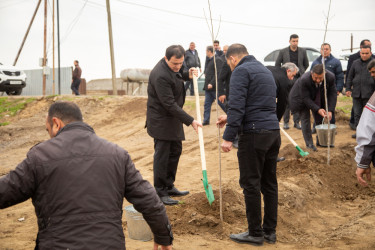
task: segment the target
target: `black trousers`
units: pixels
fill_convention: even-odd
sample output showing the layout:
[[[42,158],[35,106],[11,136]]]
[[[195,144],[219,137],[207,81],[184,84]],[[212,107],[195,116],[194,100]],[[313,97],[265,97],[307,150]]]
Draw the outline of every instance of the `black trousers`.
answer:
[[[284,120],[284,124],[288,124],[290,119],[290,114],[291,112],[289,104],[287,104],[286,109],[284,113],[283,120]],[[293,120],[294,124],[298,124],[300,121],[300,116],[298,112],[294,112],[296,113],[292,113],[293,117]]]
[[[154,186],[157,192],[160,197],[168,196],[167,190],[173,187],[174,185],[179,160],[182,150],[182,141],[171,141],[154,139],[154,161],[153,165],[154,179]]]
[[[353,102],[353,110],[354,116],[355,124],[356,128],[358,124],[364,107],[365,107],[369,99],[370,98],[352,98]]]
[[[73,80],[73,81],[71,85],[71,88],[75,95],[80,95],[79,90],[79,86],[81,82],[81,80],[80,79],[77,79]]]
[[[280,134],[279,130],[261,130],[256,132],[247,134],[241,134],[239,137],[239,147],[237,155],[238,156],[240,175],[240,185],[243,189],[244,199],[245,197],[246,213],[248,224],[249,234],[252,236],[262,236],[264,232],[271,233],[276,231],[277,219],[278,195],[278,188],[276,170],[277,158],[281,142]],[[264,206],[264,211],[263,226],[262,223],[261,199],[261,193],[263,194]]]

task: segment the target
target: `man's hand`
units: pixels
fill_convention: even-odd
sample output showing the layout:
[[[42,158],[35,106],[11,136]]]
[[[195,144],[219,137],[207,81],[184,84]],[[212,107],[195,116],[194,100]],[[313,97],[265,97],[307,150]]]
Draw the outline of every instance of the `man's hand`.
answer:
[[[327,116],[326,115],[326,111],[323,109],[319,109],[318,112],[319,115],[323,117]]]
[[[154,243],[154,250],[158,250],[159,248],[159,246],[161,246],[161,250],[172,250],[172,245],[166,246],[160,245],[155,242]]]
[[[203,125],[197,121],[195,120],[193,120],[192,124],[191,124],[193,128],[196,132],[197,134],[198,132],[198,127],[204,128],[203,127]]]
[[[199,71],[200,69],[200,73],[202,73],[202,69],[200,67]]]
[[[340,92],[341,91],[337,91],[337,96],[339,96]]]
[[[351,96],[351,91],[346,91],[346,96],[349,97]]]
[[[368,185],[364,178],[363,179],[364,175],[366,175],[366,177],[367,181],[371,181],[371,169],[370,167],[366,169],[358,168],[357,166],[356,174],[358,182],[363,186],[368,186]]]
[[[198,76],[198,70],[195,68],[193,67],[189,69],[189,78],[192,79],[193,77],[193,73],[197,78]]]
[[[208,89],[212,89],[213,87],[213,85],[211,84],[209,84],[207,85]]]
[[[226,95],[220,95],[222,96],[218,96],[220,97],[218,98],[221,103],[224,103],[226,98]]]
[[[332,112],[329,111],[328,114],[329,121],[331,121],[332,117]]]
[[[225,152],[229,152],[232,148],[232,146],[233,142],[224,140],[223,141],[221,145],[222,150]]]
[[[227,115],[222,115],[218,118],[218,122],[217,120],[216,125],[220,127],[221,128],[223,128],[227,122]]]

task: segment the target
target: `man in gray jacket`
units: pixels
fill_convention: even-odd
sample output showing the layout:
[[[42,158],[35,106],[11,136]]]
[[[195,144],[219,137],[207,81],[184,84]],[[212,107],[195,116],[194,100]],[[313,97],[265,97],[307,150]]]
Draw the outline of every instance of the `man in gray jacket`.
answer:
[[[295,77],[294,83],[300,76],[304,74],[309,65],[307,54],[305,49],[298,47],[299,38],[297,34],[292,34],[289,41],[290,45],[280,51],[274,66],[280,67],[287,62],[291,62],[298,66],[299,72]],[[290,108],[288,104],[284,116],[284,129],[289,129]],[[293,113],[294,128],[301,129],[301,127],[299,124],[300,118],[299,113]]]
[[[173,238],[170,225],[165,208],[151,184],[144,179],[134,165],[127,151],[112,143],[98,137],[90,126],[82,122],[82,115],[78,106],[70,102],[55,102],[49,109],[46,121],[46,127],[51,139],[36,145],[28,152],[26,159],[19,164],[15,170],[0,178],[0,209],[4,209],[32,198],[37,218],[39,231],[36,241],[36,249],[125,249],[125,240],[122,225],[122,209],[124,197],[134,205],[135,209],[143,214],[154,235],[155,247],[162,244],[162,249],[171,249]]]

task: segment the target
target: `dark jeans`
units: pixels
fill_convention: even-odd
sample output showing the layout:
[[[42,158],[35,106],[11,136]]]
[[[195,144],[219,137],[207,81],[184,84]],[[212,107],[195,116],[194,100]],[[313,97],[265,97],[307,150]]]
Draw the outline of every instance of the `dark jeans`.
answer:
[[[291,114],[289,104],[287,104],[285,112],[283,117],[284,123],[285,124],[289,123],[290,117],[290,112]],[[298,112],[294,112],[296,113],[293,113],[293,118],[294,124],[298,124],[300,121],[300,117]]]
[[[192,81],[186,81],[184,87],[185,85],[185,92],[188,88],[190,91],[190,96],[194,96],[194,85]]]
[[[211,107],[216,98],[216,92],[214,91],[206,90],[205,93],[204,111],[204,117],[203,122],[205,123],[209,123],[210,121]],[[226,112],[226,108],[225,105],[218,100],[217,102],[223,111]]]
[[[177,167],[182,150],[182,141],[170,141],[154,139],[154,161],[153,165],[154,179],[154,186],[157,192],[160,197],[168,196],[167,190],[173,187],[177,171]]]
[[[74,95],[80,95],[79,90],[79,86],[81,82],[81,80],[80,79],[77,79],[73,80],[73,81],[71,85],[71,87],[72,91],[76,94]]]
[[[240,185],[243,189],[244,199],[245,197],[246,213],[248,224],[249,234],[252,236],[262,236],[263,232],[271,233],[276,231],[277,219],[278,197],[278,188],[276,170],[277,158],[281,142],[280,131],[276,130],[269,131],[265,130],[261,130],[253,133],[239,135],[239,147],[237,155],[238,156],[240,175]],[[263,227],[262,224],[261,200],[261,193],[263,194],[264,204],[264,210]]]
[[[365,107],[369,99],[367,98],[352,98],[353,100],[353,109],[355,122],[355,126],[356,128],[358,124],[364,107]]]

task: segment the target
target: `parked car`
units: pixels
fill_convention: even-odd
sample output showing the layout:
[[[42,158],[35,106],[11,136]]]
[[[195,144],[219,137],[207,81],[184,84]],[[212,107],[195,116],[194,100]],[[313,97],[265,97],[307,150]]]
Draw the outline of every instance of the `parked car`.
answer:
[[[13,66],[7,66],[0,63],[0,92],[6,92],[8,96],[9,95],[19,95],[22,93],[22,89],[26,86],[26,74],[21,70]]]

